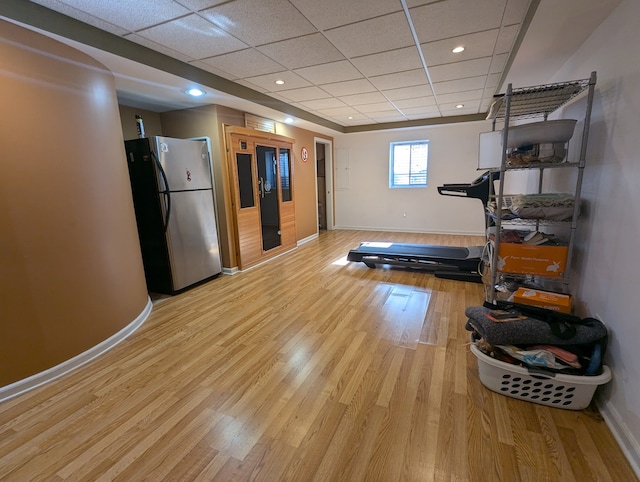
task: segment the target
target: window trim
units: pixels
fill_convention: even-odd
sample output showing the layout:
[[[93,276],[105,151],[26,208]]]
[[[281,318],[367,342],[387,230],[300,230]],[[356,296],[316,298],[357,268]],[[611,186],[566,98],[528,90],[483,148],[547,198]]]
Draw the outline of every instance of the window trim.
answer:
[[[389,188],[393,189],[398,188],[402,189],[411,188],[424,188],[428,187],[429,146],[429,140],[424,139],[422,140],[400,141],[394,142],[390,142],[389,161]],[[396,146],[407,145],[421,145],[423,144],[427,145],[427,157],[425,173],[425,180],[424,184],[397,184],[394,182],[395,174],[395,167],[394,150]],[[411,178],[411,166],[410,164],[409,182]]]

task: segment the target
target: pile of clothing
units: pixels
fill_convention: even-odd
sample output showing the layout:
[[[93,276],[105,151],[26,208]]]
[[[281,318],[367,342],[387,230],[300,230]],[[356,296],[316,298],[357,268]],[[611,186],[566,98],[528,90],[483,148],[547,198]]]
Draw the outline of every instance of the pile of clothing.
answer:
[[[468,318],[465,328],[469,331],[476,346],[486,354],[504,362],[522,366],[553,371],[573,375],[596,376],[602,374],[602,362],[607,340],[607,331],[605,325],[595,318],[582,318],[537,307],[507,302],[499,301],[497,305],[473,306],[466,309],[465,313]]]
[[[507,195],[503,196],[501,218],[504,219],[541,219],[559,221],[571,220],[573,214],[575,201],[575,197],[569,193],[533,193],[531,194],[525,194]],[[497,207],[495,201],[491,201],[487,207],[488,213],[494,217],[497,215]]]

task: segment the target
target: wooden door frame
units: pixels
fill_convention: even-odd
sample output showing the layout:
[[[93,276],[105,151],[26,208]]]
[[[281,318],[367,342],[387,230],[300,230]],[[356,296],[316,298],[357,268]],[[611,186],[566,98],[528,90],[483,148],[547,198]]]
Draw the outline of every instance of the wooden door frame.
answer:
[[[324,138],[314,137],[315,180],[316,190],[316,195],[315,199],[317,207],[319,197],[317,185],[318,178],[317,174],[318,164],[318,153],[316,147],[318,143],[325,145],[325,173],[326,207],[325,209],[327,221],[326,230],[334,230],[334,221],[333,174],[333,162],[332,151],[333,145],[332,141]],[[316,233],[318,233],[320,229],[316,228]]]

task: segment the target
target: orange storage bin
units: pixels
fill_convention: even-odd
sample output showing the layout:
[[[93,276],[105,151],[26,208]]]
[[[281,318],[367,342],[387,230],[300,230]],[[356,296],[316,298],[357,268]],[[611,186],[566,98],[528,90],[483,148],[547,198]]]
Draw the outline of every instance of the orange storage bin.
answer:
[[[513,302],[517,303],[524,304],[543,308],[564,313],[571,313],[571,296],[567,294],[563,294],[551,292],[528,288],[520,287],[514,294]]]
[[[568,251],[568,246],[533,245],[510,243],[500,243],[498,254],[497,270],[502,272],[520,274],[527,274],[560,278],[564,277]]]

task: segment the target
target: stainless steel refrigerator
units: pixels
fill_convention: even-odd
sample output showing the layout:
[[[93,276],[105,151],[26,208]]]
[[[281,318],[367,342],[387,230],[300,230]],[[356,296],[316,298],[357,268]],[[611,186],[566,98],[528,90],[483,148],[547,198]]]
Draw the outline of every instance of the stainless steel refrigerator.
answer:
[[[202,281],[218,275],[221,271],[221,267],[208,146],[206,141],[178,139],[166,137],[152,137],[125,141],[125,146],[147,285],[149,292],[174,294]]]

